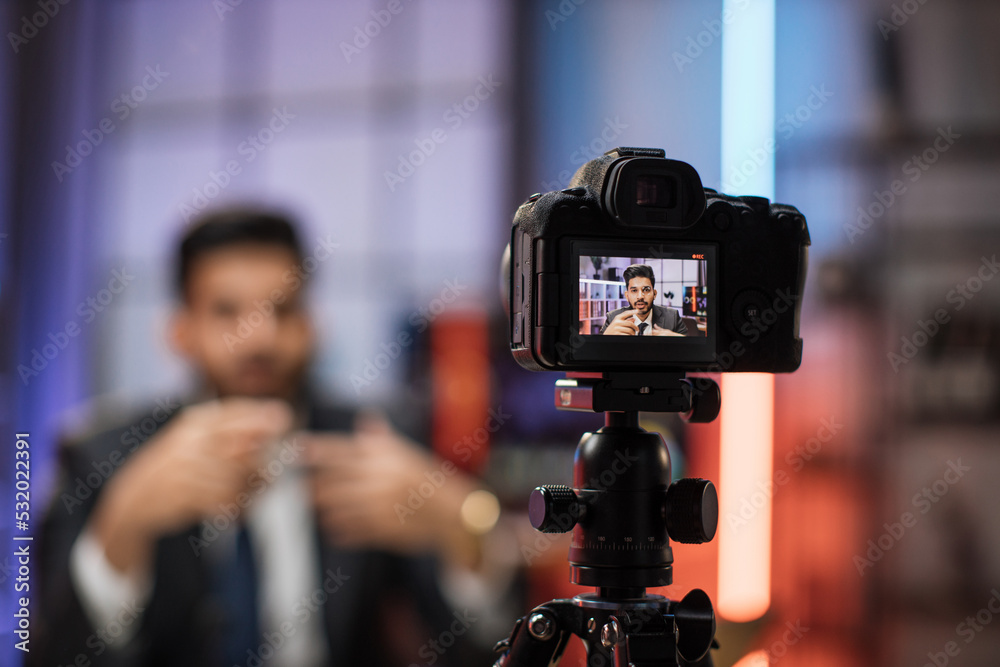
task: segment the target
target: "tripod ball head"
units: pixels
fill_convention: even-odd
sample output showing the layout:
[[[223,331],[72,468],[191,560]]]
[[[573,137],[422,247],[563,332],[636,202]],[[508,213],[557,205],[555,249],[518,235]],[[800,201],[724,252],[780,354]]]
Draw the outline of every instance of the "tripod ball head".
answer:
[[[709,542],[715,535],[718,517],[718,498],[714,485],[706,479],[683,479],[672,482],[669,454],[661,435],[640,429],[637,413],[607,413],[607,425],[597,432],[584,435],[578,448],[574,468],[574,486],[547,485],[536,488],[529,499],[529,518],[534,528],[545,533],[574,533],[570,551],[571,577],[574,583],[622,591],[671,584],[673,556],[669,540],[684,543]]]
[[[716,533],[718,517],[718,496],[714,484],[709,480],[697,478],[684,478],[674,481],[667,490],[663,514],[669,537],[678,543],[697,544],[711,541]],[[529,500],[529,520],[535,529],[544,533],[566,533],[573,529],[585,514],[587,506],[579,501],[574,489],[565,485],[544,485],[533,490]]]

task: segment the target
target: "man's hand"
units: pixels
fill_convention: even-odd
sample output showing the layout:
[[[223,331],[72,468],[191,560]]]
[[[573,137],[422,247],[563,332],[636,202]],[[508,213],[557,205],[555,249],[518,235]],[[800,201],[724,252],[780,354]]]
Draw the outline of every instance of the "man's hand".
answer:
[[[615,317],[608,325],[602,335],[638,335],[638,329],[633,319],[635,313],[635,309],[627,309]]]
[[[471,478],[396,432],[382,418],[364,417],[359,420],[355,433],[346,435],[312,434],[306,437],[305,459],[311,467],[311,496],[326,537],[340,546],[359,548],[376,548],[405,553],[436,551],[444,558],[465,565],[474,563],[472,539],[462,526],[460,516],[461,503],[477,486]]]
[[[277,401],[233,397],[187,407],[138,451],[110,481],[90,520],[98,540],[103,544],[108,561],[120,571],[128,573],[148,566],[152,545],[160,536],[179,530],[219,512],[220,505],[231,502],[246,489],[253,471],[260,462],[265,445],[278,438],[292,426],[292,413],[287,404]]]
[[[685,335],[659,326],[655,324],[653,326],[652,335],[659,336],[671,336],[682,337]]]

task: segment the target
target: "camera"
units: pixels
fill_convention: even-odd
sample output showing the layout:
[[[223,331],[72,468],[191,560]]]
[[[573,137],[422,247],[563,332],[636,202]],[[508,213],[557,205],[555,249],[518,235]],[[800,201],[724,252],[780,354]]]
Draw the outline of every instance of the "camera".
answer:
[[[663,149],[619,147],[581,166],[565,190],[533,195],[518,208],[513,222],[509,251],[510,348],[519,365],[530,370],[590,372],[792,372],[801,364],[802,341],[798,334],[800,307],[810,240],[805,218],[795,207],[770,202],[763,197],[731,196],[703,187],[696,169],[683,162],[666,158]]]
[[[802,341],[798,334],[800,305],[810,241],[805,218],[797,209],[758,197],[733,197],[703,187],[697,171],[687,163],[667,159],[662,149],[617,148],[581,166],[565,190],[533,195],[516,212],[504,265],[510,309],[509,342],[514,358],[527,370],[567,371],[567,377],[556,381],[555,404],[558,409],[605,412],[605,427],[581,437],[574,457],[573,486],[545,485],[532,491],[528,519],[539,532],[573,532],[569,556],[571,581],[598,591],[543,603],[516,622],[510,636],[498,644],[498,666],[556,665],[571,634],[585,640],[589,664],[710,665],[717,621],[709,597],[697,588],[678,602],[646,593],[648,588],[670,585],[674,579],[671,541],[694,544],[712,541],[718,525],[718,495],[711,480],[692,478],[673,480],[669,452],[661,435],[640,428],[639,412],[677,412],[689,423],[710,422],[719,414],[721,395],[713,379],[686,379],[687,371],[792,372],[801,364]]]

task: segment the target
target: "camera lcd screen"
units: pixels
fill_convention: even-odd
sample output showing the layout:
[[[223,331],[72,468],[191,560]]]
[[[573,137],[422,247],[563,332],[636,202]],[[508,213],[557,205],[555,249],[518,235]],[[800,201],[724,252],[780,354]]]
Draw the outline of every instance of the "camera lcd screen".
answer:
[[[709,263],[704,253],[678,249],[673,251],[657,252],[655,257],[579,255],[579,303],[578,318],[579,334],[587,336],[653,336],[662,340],[705,337],[710,333],[709,282]]]

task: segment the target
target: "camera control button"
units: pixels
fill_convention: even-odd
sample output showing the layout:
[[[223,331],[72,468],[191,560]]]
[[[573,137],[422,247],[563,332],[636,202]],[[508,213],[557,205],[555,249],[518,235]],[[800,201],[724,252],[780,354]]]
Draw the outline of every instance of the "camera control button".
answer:
[[[738,198],[756,212],[768,214],[770,203],[769,199],[765,197],[751,196],[741,196]]]
[[[558,204],[553,210],[551,216],[552,221],[558,224],[567,224],[572,223],[574,219],[575,209],[569,202]]]
[[[750,289],[742,292],[736,297],[733,303],[732,319],[738,331],[743,331],[744,325],[749,324],[762,333],[767,330],[768,326],[760,326],[761,321],[766,321],[765,313],[770,310],[770,305],[765,294],[758,290]],[[774,324],[773,319],[766,324]]]
[[[674,541],[686,544],[698,544],[711,541],[716,533],[718,521],[718,494],[712,482],[706,479],[694,478],[683,478],[672,483],[667,492],[665,514],[668,534]]]
[[[560,533],[569,532],[576,524],[583,512],[583,506],[579,503],[575,491],[570,487],[563,485],[544,485],[533,490],[529,499],[529,519],[533,527],[541,532],[550,533]]]
[[[720,231],[727,231],[730,227],[732,223],[732,217],[726,212],[719,210],[714,213],[711,219],[714,227]]]
[[[578,208],[579,220],[583,223],[595,223],[598,219],[598,213],[590,206],[582,205]]]
[[[562,193],[574,196],[582,196],[586,193],[586,189],[583,187],[575,187],[561,190]]]

